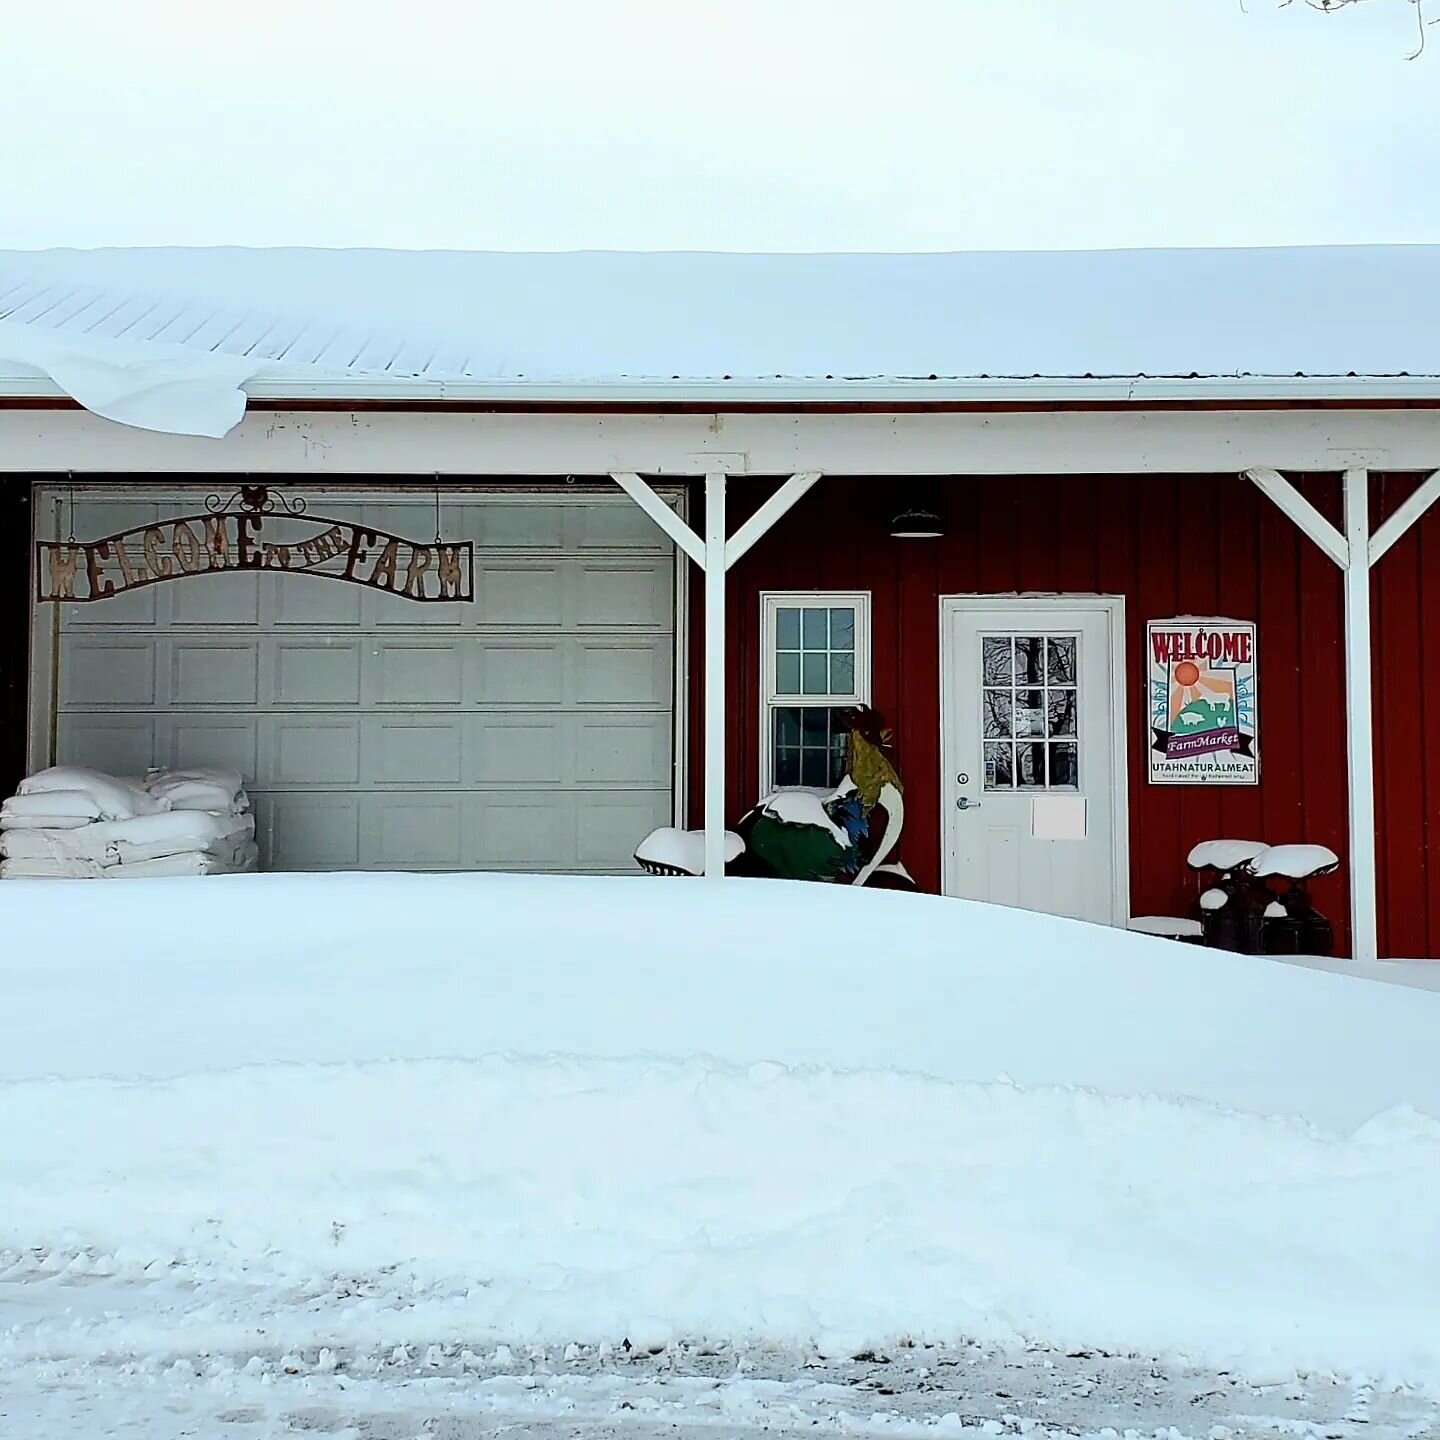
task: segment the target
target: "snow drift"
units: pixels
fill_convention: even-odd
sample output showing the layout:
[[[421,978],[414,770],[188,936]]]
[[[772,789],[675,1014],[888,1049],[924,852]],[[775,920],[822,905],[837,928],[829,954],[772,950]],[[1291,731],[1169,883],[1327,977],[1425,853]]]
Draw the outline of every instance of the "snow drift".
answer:
[[[1343,1132],[1402,1102],[1440,1117],[1440,995],[1174,944],[1056,918],[940,898],[773,882],[372,874],[211,877],[203,883],[113,888],[14,882],[0,886],[0,990],[27,1018],[0,1050],[0,1078],[55,1075],[163,1076],[256,1063],[560,1053],[617,1058],[645,1054],[912,1071],[954,1081],[1087,1086],[1112,1094],[1187,1097],[1265,1114],[1293,1114]]]
[[[0,1060],[0,1266],[145,1286],[146,1306],[41,1316],[0,1335],[0,1361],[257,1346],[664,1342],[677,1337],[809,1345],[837,1357],[902,1341],[1032,1343],[1183,1357],[1250,1375],[1329,1370],[1440,1384],[1440,1122],[1433,1046],[1440,996],[960,902],[783,883],[394,876],[269,876],[97,886],[15,882],[0,888],[0,996],[22,1020]]]

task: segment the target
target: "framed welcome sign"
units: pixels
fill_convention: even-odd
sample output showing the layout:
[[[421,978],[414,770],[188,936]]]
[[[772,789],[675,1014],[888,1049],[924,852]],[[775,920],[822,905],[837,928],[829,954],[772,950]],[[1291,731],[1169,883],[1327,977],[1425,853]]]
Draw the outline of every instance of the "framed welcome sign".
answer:
[[[1149,781],[1158,784],[1257,784],[1260,777],[1257,741],[1256,624],[1221,618],[1176,617],[1149,621],[1146,636],[1149,749]]]

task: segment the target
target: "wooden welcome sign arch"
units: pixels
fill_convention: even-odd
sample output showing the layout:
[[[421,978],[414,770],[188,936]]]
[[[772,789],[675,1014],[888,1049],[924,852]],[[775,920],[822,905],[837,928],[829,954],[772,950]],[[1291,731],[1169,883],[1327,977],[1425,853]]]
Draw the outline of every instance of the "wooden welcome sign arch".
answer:
[[[260,571],[310,575],[360,585],[418,602],[474,602],[473,543],[468,541],[416,542],[379,529],[307,514],[304,500],[275,496],[264,486],[245,486],[226,502],[211,496],[204,513],[183,516],[123,531],[92,542],[38,542],[36,548],[37,601],[52,603],[89,603],[162,582],[227,572]],[[279,543],[260,538],[265,518],[279,515],[291,531],[300,523],[311,533]]]

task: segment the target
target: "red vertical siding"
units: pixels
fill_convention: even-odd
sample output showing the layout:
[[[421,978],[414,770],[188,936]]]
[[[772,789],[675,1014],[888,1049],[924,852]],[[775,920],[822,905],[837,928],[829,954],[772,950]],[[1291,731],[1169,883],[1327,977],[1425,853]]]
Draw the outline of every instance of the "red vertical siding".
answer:
[[[826,477],[731,573],[729,687],[734,698],[729,746],[731,818],[755,801],[758,782],[759,593],[768,589],[868,589],[873,595],[873,700],[893,725],[908,798],[903,859],[924,888],[937,889],[940,877],[939,595],[952,593],[1095,592],[1125,595],[1132,910],[1176,914],[1193,899],[1194,881],[1183,860],[1193,843],[1222,835],[1326,843],[1345,858],[1347,817],[1344,738],[1342,588],[1339,570],[1254,488],[1234,475],[1209,477],[967,477],[939,480],[948,534],[935,542],[892,542],[885,526],[896,492],[895,481]],[[1261,783],[1256,786],[1149,786],[1146,777],[1143,641],[1146,620],[1184,613],[1225,615],[1258,621]],[[1376,667],[1381,708],[1398,753],[1381,756],[1383,814],[1398,818],[1384,845],[1382,944],[1388,953],[1440,954],[1429,915],[1440,912],[1428,858],[1426,821],[1440,795],[1416,783],[1416,758],[1427,723],[1417,661],[1424,624],[1440,627],[1440,581],[1423,590],[1415,536],[1397,546],[1381,575],[1377,634],[1395,608],[1409,605],[1415,617]],[[1316,883],[1317,901],[1336,922],[1339,947],[1348,947],[1348,895],[1342,874]],[[732,481],[732,529],[772,490],[767,482]],[[1316,505],[1338,520],[1338,481],[1312,476],[1302,486]],[[1440,519],[1431,518],[1423,542],[1440,554]],[[1407,712],[1398,729],[1388,715],[1398,704]]]

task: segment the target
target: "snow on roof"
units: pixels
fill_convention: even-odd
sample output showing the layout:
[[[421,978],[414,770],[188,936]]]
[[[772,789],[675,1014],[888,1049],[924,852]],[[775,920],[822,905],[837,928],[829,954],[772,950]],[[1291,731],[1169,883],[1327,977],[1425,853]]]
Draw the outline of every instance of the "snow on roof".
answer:
[[[55,373],[57,358],[133,367],[158,356],[193,377],[196,361],[212,364],[230,389],[349,377],[424,386],[437,395],[456,384],[567,395],[626,384],[648,397],[702,385],[781,401],[877,387],[933,395],[936,386],[985,380],[1174,377],[1440,377],[1440,245],[1307,248],[920,254],[524,253],[206,249],[0,251],[0,391],[33,394],[37,374],[74,393]]]

